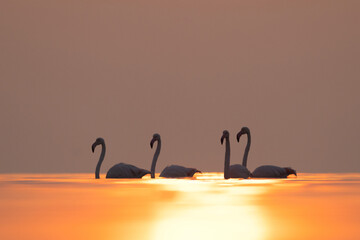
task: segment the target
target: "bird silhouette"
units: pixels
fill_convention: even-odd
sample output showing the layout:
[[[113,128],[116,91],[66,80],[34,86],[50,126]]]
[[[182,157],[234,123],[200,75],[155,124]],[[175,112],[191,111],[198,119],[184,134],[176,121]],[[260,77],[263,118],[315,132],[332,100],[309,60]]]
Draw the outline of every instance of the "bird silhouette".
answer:
[[[145,175],[150,173],[150,171],[143,169],[142,169],[130,164],[120,163],[111,167],[108,171],[106,175],[106,178],[141,178]],[[101,145],[102,149],[99,160],[96,167],[95,174],[95,178],[98,179],[100,178],[100,168],[105,156],[106,149],[105,142],[103,138],[97,138],[95,142],[92,145],[92,152],[94,152],[97,145]]]
[[[270,165],[264,165],[257,168],[252,172],[251,176],[254,178],[286,178],[288,175],[293,174],[297,176],[297,174],[295,170],[289,167],[281,167]],[[244,155],[243,164],[244,166],[244,163],[246,167],[247,161],[247,159],[250,148],[251,142],[251,138],[250,129],[247,127],[243,127],[237,135],[237,140],[239,143],[240,137],[244,134],[248,135],[248,140]]]
[[[169,166],[168,166],[161,172],[160,177],[171,178],[194,177],[192,176],[197,172],[201,173],[201,171],[200,171],[195,168],[189,168],[177,165],[171,165]],[[158,158],[160,153],[161,147],[161,138],[159,134],[155,133],[150,143],[151,148],[153,148],[154,143],[157,142],[157,148],[154,155],[151,168],[151,177],[155,179],[155,169],[157,161]]]
[[[225,152],[225,156],[224,173],[224,177],[225,179],[234,178],[246,178],[250,177],[251,174],[249,170],[244,166],[239,164],[235,164],[230,166],[230,149],[229,132],[225,129],[221,138],[221,143],[222,145],[225,138],[225,148],[226,146]]]

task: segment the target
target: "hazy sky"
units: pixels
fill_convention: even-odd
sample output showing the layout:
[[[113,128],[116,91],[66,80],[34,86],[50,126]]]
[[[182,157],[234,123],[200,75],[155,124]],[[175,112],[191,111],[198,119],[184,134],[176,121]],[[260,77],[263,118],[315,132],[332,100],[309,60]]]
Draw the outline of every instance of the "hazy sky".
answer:
[[[101,169],[103,173],[116,163],[123,162],[149,169],[154,151],[148,146],[154,132],[162,135],[162,149],[156,170],[160,172],[169,163],[199,168],[204,171],[223,171],[225,147],[219,144],[223,129],[230,130],[231,150],[231,164],[240,163],[245,145],[245,137],[239,145],[234,138],[243,125],[252,130],[252,143],[248,164],[250,171],[262,164],[290,166],[301,172],[360,172],[360,1],[356,0],[297,0],[293,1],[255,0],[88,0],[0,0],[0,172],[93,172],[101,150],[91,153],[91,145],[97,137],[103,137],[107,144],[107,154]]]

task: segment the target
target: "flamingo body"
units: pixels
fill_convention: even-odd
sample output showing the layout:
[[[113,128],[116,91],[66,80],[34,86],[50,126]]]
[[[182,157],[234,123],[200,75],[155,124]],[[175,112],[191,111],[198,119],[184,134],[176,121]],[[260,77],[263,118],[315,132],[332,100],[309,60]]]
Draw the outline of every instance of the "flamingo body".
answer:
[[[182,166],[174,165],[170,165],[172,166],[168,166],[161,172],[160,177],[173,178],[189,177],[193,177],[193,176],[196,172],[200,172],[200,173],[202,172],[194,168],[187,168]]]
[[[144,175],[149,174],[150,174],[150,171],[140,168],[130,164],[120,163],[113,166],[109,169],[107,173],[106,178],[142,178]]]
[[[257,168],[253,171],[252,176],[255,178],[287,178],[287,176],[291,174],[295,174],[296,176],[296,171],[290,168],[284,168],[276,166],[270,165],[264,165]]]
[[[230,174],[230,178],[249,178],[251,175],[250,171],[247,168],[240,164],[234,164],[236,165],[231,165],[229,168]]]

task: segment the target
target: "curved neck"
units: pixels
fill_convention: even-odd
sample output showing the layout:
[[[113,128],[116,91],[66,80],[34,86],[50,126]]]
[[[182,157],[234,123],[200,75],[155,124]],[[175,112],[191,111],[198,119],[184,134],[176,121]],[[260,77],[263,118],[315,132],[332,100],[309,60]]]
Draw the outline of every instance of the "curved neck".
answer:
[[[95,174],[95,178],[98,179],[100,178],[100,168],[102,163],[104,159],[106,150],[105,143],[103,143],[101,144],[102,148],[102,149],[99,160],[96,167]]]
[[[245,167],[247,167],[247,160],[250,148],[251,142],[251,137],[250,133],[247,133],[247,143],[243,157],[243,161],[242,165]]]
[[[229,169],[230,161],[230,145],[229,138],[226,138],[225,141],[226,147],[225,156],[224,173],[224,177],[225,179],[229,179],[230,177]]]
[[[161,147],[161,140],[159,140],[161,139],[157,140],[157,147],[155,152],[154,155],[151,167],[151,178],[155,178],[155,169],[157,161],[158,158],[160,153]]]

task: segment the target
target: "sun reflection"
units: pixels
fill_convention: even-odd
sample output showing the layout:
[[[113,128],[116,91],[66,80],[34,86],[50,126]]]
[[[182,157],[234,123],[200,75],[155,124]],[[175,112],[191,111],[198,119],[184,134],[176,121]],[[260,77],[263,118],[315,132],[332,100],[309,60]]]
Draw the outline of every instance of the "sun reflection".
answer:
[[[260,207],[253,202],[256,196],[264,192],[265,188],[248,186],[253,181],[245,182],[237,180],[222,180],[219,182],[197,181],[181,180],[171,181],[167,189],[174,189],[181,190],[175,202],[170,205],[163,206],[158,214],[158,218],[155,222],[150,239],[219,239],[223,238],[234,239],[238,239],[242,237],[252,240],[264,239],[266,235],[267,229],[264,218],[261,213]],[[215,176],[210,176],[210,179],[219,179],[219,173]],[[246,185],[239,187],[224,187],[224,185],[235,186]],[[200,179],[209,180],[209,175]]]
[[[266,228],[256,206],[209,206],[201,207],[179,207],[171,213],[167,212],[170,216],[165,216],[157,221],[150,239],[171,239],[175,240],[194,239],[220,239],[224,238],[231,239],[239,239],[243,236],[250,240],[257,240],[264,239]]]

